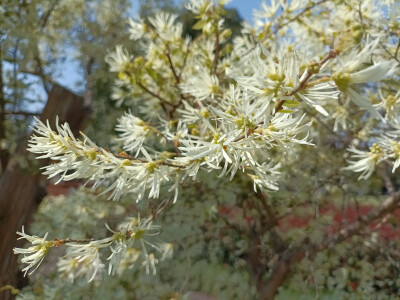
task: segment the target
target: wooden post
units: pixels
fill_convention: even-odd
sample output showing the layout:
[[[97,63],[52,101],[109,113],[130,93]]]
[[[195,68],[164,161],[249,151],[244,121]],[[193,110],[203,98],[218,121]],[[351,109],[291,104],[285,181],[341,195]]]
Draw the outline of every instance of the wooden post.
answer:
[[[10,285],[19,288],[23,286],[22,281],[22,276],[18,275],[17,262],[17,256],[13,254],[12,249],[16,246],[22,246],[17,240],[16,231],[20,231],[23,225],[27,227],[41,200],[46,193],[46,179],[40,175],[38,170],[28,171],[21,169],[16,162],[11,159],[0,179],[0,287]],[[88,110],[84,106],[83,98],[71,92],[60,86],[55,84],[51,89],[47,103],[40,118],[42,122],[49,120],[51,126],[54,127],[56,118],[58,115],[60,123],[68,122],[73,132],[76,133],[82,128],[85,120],[88,116]],[[28,155],[26,141],[19,145],[18,155]],[[0,298],[6,300],[13,299],[9,290],[0,292]],[[40,166],[46,165],[46,161],[41,161]]]

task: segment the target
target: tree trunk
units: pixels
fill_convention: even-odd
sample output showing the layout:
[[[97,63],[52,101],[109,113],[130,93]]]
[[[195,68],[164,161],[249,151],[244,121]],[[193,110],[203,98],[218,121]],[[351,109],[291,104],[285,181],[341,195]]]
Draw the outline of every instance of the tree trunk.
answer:
[[[17,256],[13,254],[12,249],[16,246],[22,246],[17,240],[16,232],[21,230],[22,225],[28,225],[39,204],[45,193],[46,180],[38,173],[37,169],[34,173],[21,169],[15,161],[10,160],[0,180],[0,234],[1,238],[0,247],[0,287],[10,285],[18,288],[21,287],[21,281],[22,277],[18,275],[17,268]],[[54,127],[56,116],[59,116],[60,123],[68,121],[72,131],[77,132],[83,127],[83,123],[87,117],[88,113],[84,106],[82,97],[76,95],[58,85],[53,85],[46,105],[40,119],[44,122],[48,119],[51,125]],[[26,147],[27,147],[26,141],[19,146],[18,155],[27,155]],[[9,291],[4,291],[0,293],[0,298],[6,300],[14,298]],[[43,160],[40,165],[47,164]]]

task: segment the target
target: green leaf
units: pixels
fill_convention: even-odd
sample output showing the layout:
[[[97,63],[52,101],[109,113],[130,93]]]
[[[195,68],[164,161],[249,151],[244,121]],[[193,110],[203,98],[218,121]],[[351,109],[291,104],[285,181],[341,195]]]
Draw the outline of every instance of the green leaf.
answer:
[[[198,21],[194,24],[192,28],[196,30],[200,30],[206,25],[207,21],[205,20],[200,20]]]
[[[288,100],[286,101],[285,101],[283,105],[286,107],[293,108],[294,108],[300,105],[300,102],[296,100]]]
[[[281,110],[277,112],[281,113],[292,113],[295,111],[291,110]]]

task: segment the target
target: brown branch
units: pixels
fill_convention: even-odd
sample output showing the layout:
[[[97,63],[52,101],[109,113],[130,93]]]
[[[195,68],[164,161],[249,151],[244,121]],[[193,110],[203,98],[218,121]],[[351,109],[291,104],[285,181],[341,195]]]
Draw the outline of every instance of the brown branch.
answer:
[[[298,86],[289,93],[288,92],[287,96],[292,96],[304,88],[309,80],[313,74],[314,73],[308,72],[307,73],[306,77],[302,80]],[[332,49],[325,58],[318,63],[319,67],[321,67],[329,60],[337,56],[338,54],[338,52],[334,49]]]
[[[43,29],[45,28],[50,17],[52,12],[53,12],[57,5],[58,3],[59,5],[60,1],[54,1],[53,3],[47,11],[47,12],[43,14],[41,19],[42,23],[40,27]]]
[[[166,55],[168,59],[169,65],[175,79],[177,84],[179,84],[181,80],[180,81],[180,76],[177,75],[179,74],[177,74],[173,64],[172,61],[170,54],[169,47],[167,47],[167,53]]]
[[[173,110],[177,105],[173,104],[162,97],[158,94],[155,93],[150,90],[140,82],[138,84],[139,88],[140,87],[146,92],[159,100],[164,111],[171,119],[173,111],[172,111],[166,106],[168,105],[172,107]]]
[[[340,141],[344,143],[344,145],[348,145],[350,141],[351,140],[347,140],[337,132],[336,132],[328,125],[320,119],[318,115],[308,110],[306,110],[307,113],[311,115],[314,119],[316,119],[319,124],[320,124],[334,136],[338,138]]]
[[[261,235],[268,231],[270,232],[273,245],[275,249],[274,249],[276,253],[282,252],[285,248],[286,246],[282,238],[274,228],[274,227],[278,226],[278,222],[280,218],[273,210],[270,206],[267,201],[266,194],[263,194],[257,193],[257,195],[268,217],[268,222],[264,223],[261,231]]]
[[[156,98],[160,100],[160,102],[171,106],[174,107],[175,105],[165,99],[158,94],[155,93],[150,90],[140,82],[137,84],[146,92]]]
[[[391,179],[387,171],[388,171],[387,164],[382,164],[379,166],[378,173],[383,181],[387,190],[390,193],[388,194],[392,194],[395,192],[395,188]]]
[[[184,70],[185,69],[188,58],[190,51],[191,46],[197,39],[196,37],[196,39],[189,42],[187,46],[186,51],[184,58],[183,63],[179,71],[178,77],[180,78],[181,77]]]
[[[126,159],[143,163],[150,163],[150,161],[145,159],[134,157],[124,152],[120,153],[122,154],[112,154],[117,158],[119,158]],[[185,166],[181,165],[177,165],[169,162],[158,160],[154,161],[154,163],[161,165],[163,165],[178,168],[185,168]],[[177,155],[178,156],[179,156],[178,152]]]
[[[169,64],[171,70],[176,81],[177,85],[179,85],[181,81],[180,75],[178,75],[173,64],[170,54],[169,46],[167,44],[166,46],[167,50],[167,54],[166,54]],[[171,112],[171,116],[173,114],[176,109],[176,108],[180,106],[182,102],[182,100],[187,99],[185,98],[187,97],[182,94],[180,89],[179,86],[176,86],[177,89],[181,99],[173,108]]]
[[[94,238],[86,239],[69,239],[71,238],[61,239],[55,238],[53,242],[55,242],[54,246],[58,247],[65,244],[69,243],[73,243],[84,244],[89,243],[95,240]]]
[[[5,110],[7,111],[0,112],[0,114],[11,115],[19,115],[32,116],[36,116],[41,114],[41,112],[34,112],[18,111],[13,111]]]
[[[180,69],[178,76],[181,78],[183,72],[186,66],[188,57],[189,56],[192,45],[202,38],[202,35],[199,35],[194,39],[189,42],[186,49],[186,52],[183,63]]]
[[[382,44],[381,46],[384,51],[392,58],[398,62],[400,65],[400,61],[398,57],[397,56],[398,48],[396,49],[396,53],[395,55],[391,54],[391,52]],[[400,44],[400,39],[399,42]]]
[[[399,38],[398,42],[395,52],[394,56],[397,60],[398,53],[400,48],[400,40]]]
[[[57,84],[56,81],[55,81],[49,76],[40,72],[40,71],[25,69],[19,69],[18,72],[27,74],[41,77],[45,77],[46,81],[54,85],[55,84]]]

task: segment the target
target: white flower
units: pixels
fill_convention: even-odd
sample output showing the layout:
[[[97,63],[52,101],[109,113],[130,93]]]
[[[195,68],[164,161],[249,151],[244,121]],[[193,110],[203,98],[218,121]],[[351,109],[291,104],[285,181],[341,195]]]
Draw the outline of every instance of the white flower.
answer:
[[[134,88],[124,80],[115,80],[115,85],[113,86],[112,91],[111,98],[116,101],[116,102],[115,106],[120,107],[122,103],[124,103],[125,100],[132,99]]]
[[[350,85],[379,81],[392,72],[393,65],[393,61],[383,61],[376,63],[369,67],[355,72],[371,55],[377,45],[377,41],[369,44],[357,55],[351,57],[351,53],[344,61],[341,61],[341,71],[338,70],[331,76],[339,90],[347,95],[352,102],[368,111],[374,118],[383,120],[382,116],[377,111],[373,105],[372,105],[367,97],[356,92]]]
[[[293,100],[294,96],[286,96],[294,89],[292,88],[298,86],[300,77],[299,74],[299,67],[301,62],[299,56],[295,53],[287,53],[286,51],[282,50],[270,53],[265,47],[259,46],[253,51],[248,61],[251,75],[236,74],[238,75],[233,77],[242,88],[260,99],[259,101],[268,102],[279,99],[284,100]]]
[[[153,275],[156,275],[156,265],[158,262],[158,260],[153,253],[150,254],[145,256],[145,258],[142,264],[145,268],[146,269],[146,273],[149,274],[151,268]]]
[[[260,148],[260,139],[261,139],[265,148],[269,148],[274,147],[278,144],[283,147],[287,143],[295,143],[299,144],[312,145],[312,144],[308,139],[308,131],[311,125],[311,122],[305,123],[303,121],[306,116],[305,114],[301,115],[297,115],[282,113],[277,113],[271,120],[271,122],[266,125],[261,126],[256,130],[254,134],[258,139],[251,140],[251,143],[258,145],[258,148]],[[297,138],[301,134],[305,135],[301,138]]]
[[[230,90],[229,97],[226,98],[226,101],[221,102],[220,108],[209,107],[214,114],[219,122],[220,121],[230,134],[236,137],[244,133],[247,138],[248,132],[253,130],[262,123],[266,124],[269,122],[271,110],[272,109],[268,102],[257,101],[254,97],[250,97],[246,91],[241,91],[240,87],[235,89],[233,85],[230,85]]]
[[[280,7],[282,3],[282,1],[278,0],[272,0],[267,2],[269,3],[263,2],[261,4],[261,9],[263,10],[258,10],[254,12],[254,17],[258,19],[264,19],[268,20],[273,18],[277,12]],[[263,22],[261,21],[261,23],[265,23]]]
[[[122,259],[125,255],[127,250],[127,246],[125,242],[119,241],[121,242],[116,242],[115,247],[110,246],[112,253],[107,259],[108,261],[109,259],[109,265],[108,272],[110,275],[114,275],[120,264]]]
[[[393,95],[391,94],[387,95],[387,97],[384,97],[381,90],[379,90],[378,93],[382,101],[374,106],[377,108],[382,108],[386,111],[385,120],[392,120],[396,121],[398,115],[400,111],[400,91]]]
[[[163,112],[162,107],[159,100],[157,99],[152,98],[147,100],[141,105],[140,104],[139,110],[140,114],[145,116],[144,119],[148,121],[151,121],[158,120],[160,116]]]
[[[304,92],[299,92],[295,94],[303,100],[309,105],[313,107],[319,112],[325,116],[329,116],[325,109],[317,103],[321,103],[321,101],[327,102],[338,99],[339,91],[338,92],[334,86],[333,87],[331,82],[317,84],[311,87],[307,87]]]
[[[213,99],[215,95],[219,90],[219,83],[218,78],[214,75],[209,74],[208,70],[202,68],[198,68],[197,72],[191,76],[189,76],[183,80],[183,81],[179,86],[183,94],[189,94],[195,97],[199,101],[205,100],[210,97]]]
[[[173,255],[173,244],[171,243],[164,243],[160,245],[159,244],[159,248],[162,254],[161,260],[164,260],[172,257]]]
[[[394,160],[392,171],[393,173],[400,165],[400,145],[398,141],[385,137],[380,139],[379,138],[379,143],[385,151],[384,151],[387,158],[395,159]],[[390,134],[391,133],[387,134],[390,135]]]
[[[136,262],[137,262],[141,255],[141,251],[135,248],[129,248],[125,251],[127,252],[121,258],[121,259],[118,270],[119,273],[126,269],[126,268],[133,269]]]
[[[177,15],[164,12],[159,12],[153,16],[148,18],[149,22],[153,25],[155,30],[160,38],[165,41],[175,41],[180,39],[182,34],[182,23],[175,24],[175,22]]]
[[[192,11],[196,15],[201,13],[201,12],[205,13],[206,12],[213,6],[215,1],[203,0],[189,0],[189,1],[185,6],[188,10]]]
[[[118,140],[122,141],[124,145],[124,150],[131,151],[135,152],[136,157],[140,151],[143,144],[147,136],[152,132],[152,127],[147,124],[142,120],[134,116],[130,113],[124,113],[126,114],[119,119],[119,124],[117,124],[116,129],[117,132],[120,132],[120,137]]]
[[[384,61],[374,64],[367,68],[357,72],[349,74],[349,84],[357,84],[369,82],[379,81],[383,79],[385,77],[392,71],[393,63],[392,61]]]
[[[335,110],[331,117],[335,119],[334,127],[333,131],[338,131],[339,127],[339,124],[345,131],[347,128],[347,120],[349,116],[348,110],[343,106],[339,105],[337,105],[336,107],[335,105]]]
[[[85,274],[89,277],[89,282],[93,281],[99,271],[104,268],[104,264],[102,263],[100,258],[99,251],[101,248],[105,248],[110,246],[113,241],[113,237],[109,237],[101,240],[92,241],[86,244],[72,243],[68,243],[67,246],[68,248],[66,256],[62,258],[58,265],[60,271],[72,271],[72,267],[78,270],[76,275],[80,275]]]
[[[117,45],[115,51],[115,52],[110,53],[106,56],[105,60],[110,66],[110,71],[113,72],[125,72],[129,66],[132,61],[133,57],[133,56],[128,53],[127,49],[123,48],[123,46],[119,45]]]
[[[143,20],[139,19],[137,22],[130,18],[128,21],[129,23],[130,28],[129,29],[130,36],[129,36],[131,40],[138,40],[142,38],[145,34],[145,26]]]
[[[54,246],[56,242],[50,241],[46,241],[46,236],[47,238],[48,233],[42,238],[36,236],[32,236],[25,234],[23,226],[22,228],[22,232],[17,232],[17,234],[21,236],[17,239],[25,239],[30,242],[32,246],[26,249],[22,248],[14,248],[13,250],[14,254],[24,254],[24,256],[21,260],[22,263],[29,264],[22,270],[24,273],[25,277],[29,269],[34,268],[29,274],[31,274],[37,269],[44,259],[48,252],[50,248]]]
[[[252,168],[255,174],[256,175],[248,175],[253,179],[254,183],[254,191],[257,192],[257,187],[262,190],[273,191],[277,191],[279,188],[277,184],[278,179],[280,174],[279,170],[281,166],[280,162],[277,165],[273,166],[270,164],[265,163],[261,164],[256,163]]]
[[[57,267],[59,272],[60,272],[63,277],[67,277],[70,282],[73,282],[77,274],[74,273],[78,270],[80,263],[77,258],[73,257],[64,257],[60,259],[59,259],[57,263]]]
[[[349,161],[350,165],[344,168],[344,170],[349,170],[355,172],[361,172],[359,179],[368,179],[372,174],[375,169],[375,166],[385,158],[385,154],[382,148],[378,144],[374,143],[370,148],[369,152],[356,149],[354,146],[351,147],[347,150],[355,154],[351,157],[358,159],[353,161]]]

